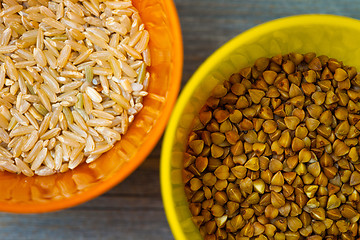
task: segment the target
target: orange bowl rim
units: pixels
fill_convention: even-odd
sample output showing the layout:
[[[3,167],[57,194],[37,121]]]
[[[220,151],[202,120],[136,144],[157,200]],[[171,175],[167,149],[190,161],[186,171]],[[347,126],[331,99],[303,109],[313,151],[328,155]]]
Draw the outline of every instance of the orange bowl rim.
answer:
[[[137,169],[155,147],[162,135],[169,119],[180,89],[183,65],[183,45],[180,22],[174,2],[171,0],[163,0],[165,11],[169,20],[170,30],[173,37],[173,66],[177,66],[171,69],[171,87],[167,93],[167,98],[162,112],[150,132],[152,138],[148,138],[141,146],[141,151],[138,151],[130,164],[125,168],[120,168],[120,170],[111,177],[96,185],[82,192],[68,198],[46,202],[26,203],[0,203],[0,211],[4,212],[25,214],[42,213],[51,212],[73,207],[97,197],[109,190],[121,182]]]

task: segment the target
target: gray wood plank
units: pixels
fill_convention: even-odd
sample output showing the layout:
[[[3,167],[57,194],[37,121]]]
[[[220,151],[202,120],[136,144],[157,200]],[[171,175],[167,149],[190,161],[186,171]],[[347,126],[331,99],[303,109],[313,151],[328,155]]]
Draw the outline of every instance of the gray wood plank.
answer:
[[[159,156],[155,151],[148,158],[145,163],[128,178],[116,187],[105,194],[93,200],[74,208],[58,212],[52,213],[28,215],[24,215],[0,213],[0,239],[112,239],[173,239],[165,217],[160,193],[158,172]],[[160,145],[155,149],[158,153]],[[19,226],[23,227],[19,231]]]
[[[0,239],[34,239],[38,240],[45,239],[126,239],[167,240],[173,238],[164,213],[161,198],[159,179],[159,161],[161,144],[160,142],[144,163],[130,177],[108,192],[97,198],[74,208],[58,212],[38,215],[23,215],[0,213]],[[316,1],[306,0],[175,0],[181,22],[184,42],[184,67],[182,85],[184,85],[201,63],[220,46],[238,34],[254,26],[269,20],[296,14],[319,13],[337,14],[360,19],[360,6],[357,0],[320,0]]]

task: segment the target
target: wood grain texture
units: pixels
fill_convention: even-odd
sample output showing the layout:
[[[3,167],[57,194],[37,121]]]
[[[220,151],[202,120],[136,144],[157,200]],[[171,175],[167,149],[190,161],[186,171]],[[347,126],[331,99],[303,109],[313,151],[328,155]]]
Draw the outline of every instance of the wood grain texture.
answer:
[[[165,240],[173,238],[164,213],[162,204],[159,180],[159,164],[161,141],[139,169],[123,182],[105,194],[91,201],[74,208],[54,213],[35,215],[19,215],[0,213],[0,239],[32,239],[36,240],[47,239],[126,239]],[[224,43],[240,33],[254,26],[269,20],[291,15],[311,13],[325,13],[342,15],[360,19],[360,6],[357,0],[320,0],[316,1],[308,0],[183,0],[175,0],[181,22],[184,42],[184,68],[182,85],[184,85],[201,63],[213,52]]]

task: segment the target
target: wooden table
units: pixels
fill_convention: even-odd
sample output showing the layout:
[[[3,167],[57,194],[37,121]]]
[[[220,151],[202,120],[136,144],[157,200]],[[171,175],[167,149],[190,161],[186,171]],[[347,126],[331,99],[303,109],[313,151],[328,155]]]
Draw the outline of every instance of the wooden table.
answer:
[[[0,239],[4,240],[11,239],[32,239],[36,240],[45,239],[114,239],[158,240],[173,238],[163,210],[159,180],[159,163],[161,144],[160,142],[141,167],[123,182],[107,193],[91,201],[74,208],[58,212],[38,215],[17,215],[0,213]],[[184,67],[182,84],[184,85],[197,68],[210,54],[224,43],[241,32],[263,22],[273,19],[290,15],[310,13],[323,13],[343,15],[355,18],[360,18],[360,6],[357,0],[321,0],[315,1],[305,0],[193,0],[175,0],[182,26],[184,45]]]

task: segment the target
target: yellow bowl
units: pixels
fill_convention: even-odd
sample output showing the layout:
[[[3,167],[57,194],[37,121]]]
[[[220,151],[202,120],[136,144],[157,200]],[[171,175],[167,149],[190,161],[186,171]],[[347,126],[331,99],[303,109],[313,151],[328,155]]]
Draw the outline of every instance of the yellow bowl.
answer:
[[[280,53],[285,54],[291,52],[305,53],[314,52],[319,55],[326,55],[342,61],[346,64],[354,66],[360,69],[360,21],[351,18],[329,15],[299,15],[275,20],[255,27],[239,35],[227,43],[208,58],[195,73],[182,91],[169,122],[163,142],[161,158],[161,186],[164,205],[169,224],[176,239],[188,239],[195,240],[201,238],[198,230],[191,220],[191,215],[185,195],[182,180],[182,168],[183,154],[192,122],[205,102],[214,86],[228,78],[233,73],[238,72],[241,68],[252,65],[258,57],[270,57]]]
[[[149,95],[144,98],[144,107],[135,118],[126,135],[109,151],[91,164],[83,164],[71,171],[46,177],[37,176],[31,177],[4,172],[0,172],[0,211],[19,213],[36,213],[53,211],[71,207],[91,199],[103,193],[123,180],[141,164],[154,147],[161,136],[166,125],[180,88],[183,60],[183,51],[181,31],[176,10],[172,0],[133,0],[133,4],[138,10],[150,36],[149,46],[150,48],[152,65],[149,70],[151,75],[148,89]]]

